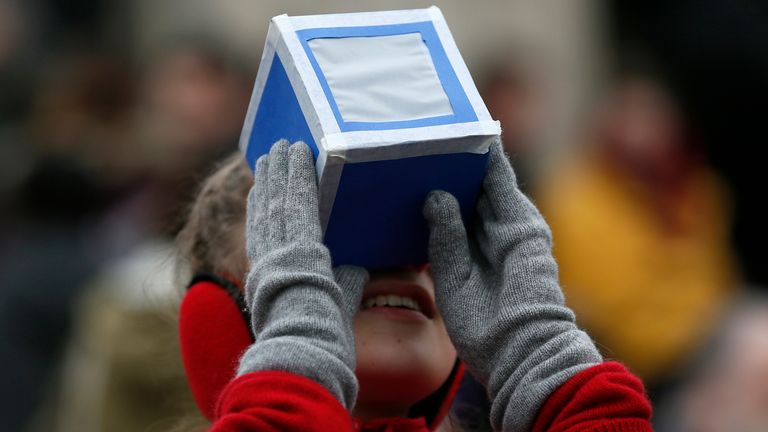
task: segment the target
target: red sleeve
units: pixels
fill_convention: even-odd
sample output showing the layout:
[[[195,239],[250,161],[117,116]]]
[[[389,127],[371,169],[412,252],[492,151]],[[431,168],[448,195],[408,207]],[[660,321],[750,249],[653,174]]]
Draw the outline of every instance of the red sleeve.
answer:
[[[336,431],[342,432],[354,430],[351,416],[332,394],[321,385],[305,377],[286,372],[265,371],[245,374],[230,382],[222,391],[216,407],[216,419],[210,430],[217,432],[315,431],[319,432]]]
[[[645,394],[642,382],[628,371],[623,365],[615,362],[606,362],[587,369],[574,376],[558,388],[547,400],[538,414],[532,432],[580,432],[589,431],[612,432],[653,432],[650,420],[652,412],[651,405]]]

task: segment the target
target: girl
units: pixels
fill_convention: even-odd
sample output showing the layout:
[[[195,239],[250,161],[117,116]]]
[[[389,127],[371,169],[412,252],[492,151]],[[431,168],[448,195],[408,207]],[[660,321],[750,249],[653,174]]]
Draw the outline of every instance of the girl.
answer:
[[[195,283],[182,306],[181,326],[182,348],[193,389],[207,387],[208,396],[197,399],[214,420],[212,431],[356,430],[419,431],[436,429],[452,397],[462,368],[457,356],[486,388],[492,401],[491,422],[495,430],[574,431],[650,431],[650,407],[640,382],[618,363],[604,362],[588,336],[577,328],[559,287],[548,227],[532,204],[519,192],[513,172],[498,143],[493,146],[473,229],[467,236],[455,198],[438,190],[427,197],[424,210],[431,232],[429,250],[431,269],[418,267],[371,273],[356,267],[332,268],[329,252],[323,245],[318,215],[316,178],[311,152],[302,142],[291,146],[283,140],[257,161],[255,182],[249,193],[245,231],[248,271],[243,295],[254,338],[242,354],[235,348],[220,350],[205,322],[224,291],[210,287],[228,283],[218,278]],[[207,377],[229,375],[233,359],[239,359],[235,379],[225,383],[222,378],[195,385],[195,376],[206,370],[225,372],[202,374]],[[222,330],[230,338],[238,332]],[[195,290],[212,294],[193,296]],[[204,357],[203,368],[195,363]],[[216,350],[228,353],[211,356]]]
[[[210,420],[215,417],[214,409],[219,393],[234,376],[240,355],[253,341],[250,330],[250,316],[240,316],[244,303],[238,275],[245,275],[248,269],[244,241],[247,194],[253,182],[253,175],[240,153],[228,157],[216,172],[205,181],[189,213],[186,223],[177,240],[180,253],[194,276],[182,305],[180,317],[181,347],[191,388],[200,409]],[[357,346],[357,376],[364,376],[355,409],[357,418],[366,420],[384,416],[414,416],[422,424],[437,426],[445,416],[462,377],[463,365],[459,362],[434,303],[433,283],[426,266],[372,271],[364,303],[369,303],[355,318],[353,323]],[[399,307],[382,307],[377,302],[392,306],[399,301]],[[418,307],[424,312],[415,313]]]

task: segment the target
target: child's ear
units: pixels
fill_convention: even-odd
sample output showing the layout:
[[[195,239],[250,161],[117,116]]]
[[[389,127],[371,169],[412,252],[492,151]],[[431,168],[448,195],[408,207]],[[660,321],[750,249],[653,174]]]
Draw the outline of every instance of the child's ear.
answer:
[[[242,309],[242,301],[238,289],[233,291],[227,282],[211,277],[195,277],[180,306],[179,324],[180,348],[189,386],[200,411],[209,419],[213,419],[215,405],[221,391],[235,375],[241,355],[253,341],[249,323]]]

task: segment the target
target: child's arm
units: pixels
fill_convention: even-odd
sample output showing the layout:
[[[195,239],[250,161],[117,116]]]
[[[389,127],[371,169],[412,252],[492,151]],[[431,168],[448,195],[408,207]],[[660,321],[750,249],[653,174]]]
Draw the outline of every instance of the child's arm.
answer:
[[[449,334],[470,371],[486,386],[492,398],[491,422],[495,430],[532,430],[534,423],[541,430],[562,431],[592,430],[599,424],[603,431],[650,430],[650,410],[641,387],[621,384],[594,391],[593,384],[606,377],[601,356],[588,335],[576,327],[574,314],[565,304],[558,280],[557,267],[551,252],[551,234],[547,225],[535,207],[517,187],[513,171],[498,142],[492,146],[489,165],[477,207],[477,215],[471,237],[467,236],[455,197],[440,191],[430,193],[425,206],[425,215],[431,227],[430,257],[436,282],[436,301],[444,317]],[[615,407],[616,400],[630,401],[634,409],[622,410]],[[552,398],[568,389],[565,405]],[[594,371],[585,381],[572,382],[585,371]],[[639,382],[624,370],[622,380]],[[593,410],[587,416],[574,407]],[[564,411],[554,414],[553,404]],[[612,371],[614,378],[623,373]]]
[[[210,432],[247,432],[251,431],[268,432],[312,431],[321,432],[331,431],[350,432],[354,430],[351,416],[345,407],[324,387],[312,380],[293,373],[277,371],[262,371],[243,374],[228,384],[221,393],[216,408],[216,419]]]
[[[645,396],[642,382],[618,362],[605,362],[582,371],[570,378],[550,395],[538,413],[531,432],[562,432],[595,431],[607,432],[612,431],[623,432],[650,431],[651,404]]]
[[[318,214],[316,178],[311,152],[303,142],[290,146],[285,140],[274,145],[268,156],[259,158],[255,171],[256,179],[248,200],[247,247],[250,269],[246,282],[246,303],[250,310],[255,341],[242,356],[237,378],[223,390],[216,409],[217,419],[212,430],[352,430],[352,421],[348,412],[356,400],[357,382],[354,374],[355,356],[351,321],[360,301],[368,275],[364,269],[348,267],[332,270],[329,252],[322,242]]]

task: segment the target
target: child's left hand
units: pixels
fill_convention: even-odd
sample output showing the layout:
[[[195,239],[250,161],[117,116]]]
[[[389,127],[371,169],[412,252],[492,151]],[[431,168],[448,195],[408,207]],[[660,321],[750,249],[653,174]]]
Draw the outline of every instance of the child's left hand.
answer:
[[[580,371],[600,363],[603,359],[587,334],[577,328],[573,312],[566,306],[557,275],[557,266],[551,251],[552,240],[548,226],[533,204],[519,189],[511,166],[503,153],[501,143],[497,142],[491,147],[489,164],[478,203],[475,224],[469,234],[465,229],[456,199],[446,192],[436,191],[427,196],[424,211],[431,230],[429,252],[436,285],[436,302],[444,318],[448,332],[468,370],[484,384],[493,398],[491,418],[495,430],[529,430],[537,412],[552,390]]]

